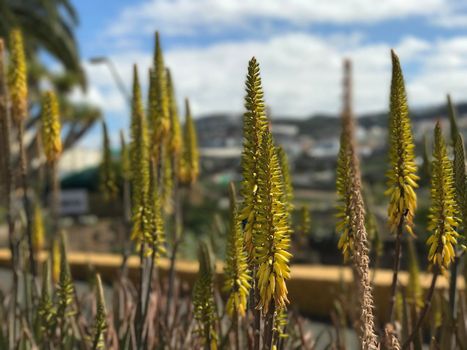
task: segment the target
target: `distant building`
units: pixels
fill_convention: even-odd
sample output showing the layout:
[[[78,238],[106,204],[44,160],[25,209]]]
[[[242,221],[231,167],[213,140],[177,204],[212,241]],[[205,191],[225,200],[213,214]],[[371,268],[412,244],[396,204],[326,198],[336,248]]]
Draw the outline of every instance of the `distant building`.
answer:
[[[80,147],[75,147],[65,151],[61,157],[58,165],[59,171],[60,176],[65,176],[71,173],[78,172],[84,169],[94,167],[99,165],[102,157],[101,150],[97,149]]]

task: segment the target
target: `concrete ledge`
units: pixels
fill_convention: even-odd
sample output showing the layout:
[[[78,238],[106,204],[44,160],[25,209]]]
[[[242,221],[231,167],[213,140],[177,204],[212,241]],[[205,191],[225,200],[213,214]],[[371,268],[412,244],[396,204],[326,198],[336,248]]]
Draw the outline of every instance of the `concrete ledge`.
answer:
[[[287,282],[289,293],[289,298],[293,307],[297,307],[304,313],[321,317],[328,317],[336,297],[342,290],[347,291],[354,289],[351,269],[347,267],[314,265],[291,265],[291,280]],[[69,252],[68,258],[74,278],[85,279],[88,275],[91,267],[100,273],[104,281],[111,283],[118,274],[119,268],[122,262],[122,257],[116,254]],[[387,314],[387,310],[390,291],[389,291],[392,278],[392,270],[377,270],[374,282],[374,294],[377,314],[381,317]],[[191,261],[177,261],[176,266],[177,276],[191,285],[195,281],[198,269],[198,263]],[[139,271],[139,257],[131,256],[128,260],[128,270],[130,278],[137,279]],[[0,249],[0,267],[6,267],[10,266],[10,251],[6,249]],[[169,259],[160,259],[158,264],[161,277],[167,276],[169,265]],[[422,288],[428,289],[431,281],[431,274],[421,273],[421,280]],[[444,290],[448,288],[448,279],[441,275],[437,282],[437,290]],[[408,273],[400,272],[400,280],[403,286],[408,283]],[[217,263],[216,268],[217,273],[222,279],[222,263]],[[458,285],[460,289],[464,289],[464,279],[459,276]],[[44,251],[39,257],[39,261],[44,261],[48,255]]]

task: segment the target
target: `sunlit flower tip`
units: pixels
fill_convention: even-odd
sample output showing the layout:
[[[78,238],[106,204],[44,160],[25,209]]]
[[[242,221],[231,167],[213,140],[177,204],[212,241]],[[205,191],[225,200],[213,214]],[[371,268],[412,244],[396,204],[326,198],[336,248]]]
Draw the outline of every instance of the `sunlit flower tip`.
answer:
[[[387,174],[388,181],[387,182],[388,188],[384,193],[389,196],[388,217],[389,226],[392,232],[396,232],[400,224],[410,235],[414,236],[413,229],[413,220],[417,204],[417,198],[415,190],[418,186],[417,182],[419,178],[416,174],[417,170],[417,166],[415,161],[414,144],[409,115],[404,80],[400,64],[399,59],[393,50],[391,51],[392,63],[392,75],[390,99],[390,108],[388,133],[389,141],[389,152],[390,168]]]
[[[10,47],[10,62],[8,72],[8,85],[11,97],[13,120],[18,124],[26,118],[28,109],[28,93],[27,70],[26,59],[23,38],[21,30],[17,28],[11,30],[9,39]]]
[[[62,152],[61,131],[59,107],[57,97],[53,91],[49,91],[44,94],[42,105],[41,124],[42,122],[42,139],[44,151],[47,161],[50,163],[56,162],[59,158]]]

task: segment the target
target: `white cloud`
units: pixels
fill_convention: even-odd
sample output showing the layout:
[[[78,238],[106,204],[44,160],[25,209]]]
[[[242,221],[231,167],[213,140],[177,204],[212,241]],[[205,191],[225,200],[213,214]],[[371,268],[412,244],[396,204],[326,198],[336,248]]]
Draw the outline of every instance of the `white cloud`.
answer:
[[[147,0],[139,4],[127,7],[114,22],[109,31],[113,35],[152,33],[156,27],[167,35],[181,35],[190,36],[209,33],[214,34],[230,30],[238,32],[244,30],[259,31],[261,27],[271,29],[271,23],[279,21],[296,28],[312,25],[316,23],[333,23],[337,24],[360,23],[370,23],[397,18],[412,16],[425,16],[436,15],[445,11],[454,0],[381,0],[377,1],[369,0],[253,0],[246,1],[228,0]]]
[[[349,38],[355,38],[347,41],[337,38],[326,38],[304,33],[297,32],[276,36],[265,41],[257,40],[218,43],[204,48],[185,47],[168,50],[165,58],[166,64],[171,67],[180,103],[185,96],[190,97],[195,116],[217,112],[243,112],[244,83],[248,60],[255,55],[260,62],[266,101],[275,116],[308,116],[317,112],[337,113],[340,107],[342,59],[349,56],[354,62],[354,86],[355,106],[357,113],[387,109],[390,78],[390,46],[385,43],[365,43],[358,33]],[[467,75],[467,36],[430,42],[414,37],[405,37],[394,47],[400,57],[406,76],[410,105],[416,107],[443,102],[447,92],[451,92],[459,101],[467,89],[467,80],[458,78]],[[128,115],[124,100],[116,88],[109,71],[103,66],[86,66],[93,88],[89,92],[108,115],[117,112],[118,118]],[[127,51],[122,54],[116,54],[112,58],[130,90],[132,63],[139,62],[140,74],[146,88],[146,73],[152,58],[152,53],[140,51]],[[128,122],[125,118],[118,127],[125,127]]]

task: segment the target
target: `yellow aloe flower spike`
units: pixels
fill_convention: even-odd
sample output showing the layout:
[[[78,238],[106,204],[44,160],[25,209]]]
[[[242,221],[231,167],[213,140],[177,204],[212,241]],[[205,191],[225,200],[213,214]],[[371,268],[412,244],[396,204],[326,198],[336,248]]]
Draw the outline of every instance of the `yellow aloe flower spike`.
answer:
[[[263,136],[260,151],[260,156],[258,160],[258,200],[260,204],[256,213],[254,244],[254,250],[255,261],[258,265],[257,276],[257,286],[259,290],[260,298],[258,307],[262,309],[265,316],[271,307],[282,308],[288,303],[286,282],[290,277],[290,270],[289,263],[292,255],[289,251],[290,247],[290,231],[287,207],[283,200],[284,192],[284,185],[279,162],[270,131],[266,130]]]
[[[176,98],[175,90],[170,71],[169,69],[166,69],[167,87],[168,101],[169,105],[170,121],[170,131],[169,146],[170,152],[175,155],[179,155],[182,149],[182,135],[179,117]]]
[[[33,251],[37,254],[43,249],[44,245],[45,231],[44,227],[44,223],[42,209],[39,203],[35,203],[34,209],[32,233]]]
[[[150,83],[152,87],[150,90],[148,113],[149,112],[150,125],[152,126],[152,130],[151,140],[152,146],[156,146],[164,144],[167,138],[170,128],[170,118],[169,105],[167,93],[167,84],[165,68],[159,33],[156,31],[155,40],[154,65],[154,69],[150,75]]]
[[[188,99],[185,100],[186,112],[186,116],[184,132],[184,139],[183,146],[184,146],[182,158],[181,181],[187,184],[192,184],[196,182],[198,178],[199,174],[199,154],[196,129],[194,122],[192,118],[189,101]]]
[[[409,116],[404,81],[399,60],[394,51],[391,51],[393,68],[392,75],[390,104],[389,127],[388,131],[389,139],[389,151],[390,169],[387,174],[388,179],[387,184],[389,189],[384,193],[390,197],[390,202],[388,208],[388,221],[391,232],[401,234],[403,225],[409,234],[413,235],[412,229],[414,216],[417,205],[417,198],[415,191],[419,177],[416,175],[417,167],[415,162],[414,145]]]
[[[112,156],[110,146],[110,142],[106,123],[102,120],[103,144],[102,155],[102,159],[100,167],[100,185],[103,192],[106,200],[110,200],[115,199],[118,193],[118,187],[117,187],[115,170],[112,163]]]
[[[428,228],[432,233],[427,242],[429,249],[428,260],[442,271],[448,268],[455,256],[455,248],[459,235],[456,231],[460,221],[455,196],[454,177],[452,163],[448,157],[445,141],[443,137],[441,127],[439,122],[437,122],[434,133],[434,141],[432,171],[431,186],[431,203]]]
[[[150,169],[147,126],[142,103],[141,93],[136,65],[134,69],[133,96],[132,110],[131,133],[130,158],[131,162],[132,199],[133,209],[133,226],[131,234],[131,239],[135,241],[137,245],[146,242],[152,238],[152,228],[151,224],[152,218],[152,207],[150,204]]]
[[[158,186],[159,182],[156,173],[155,163],[151,161],[150,176],[150,204],[148,204],[152,207],[151,216],[151,236],[147,236],[147,241],[151,242],[148,248],[148,252],[155,250],[155,257],[159,257],[166,254],[165,244],[165,240],[164,221],[163,217],[161,201],[163,198],[160,193]]]
[[[28,92],[27,71],[27,67],[24,46],[22,33],[20,29],[17,28],[10,31],[10,62],[8,72],[8,84],[11,97],[13,119],[17,125],[26,118],[28,111]]]
[[[57,98],[54,92],[49,91],[44,94],[42,105],[41,124],[42,122],[42,139],[44,152],[47,160],[50,163],[56,162],[59,158],[62,151],[61,132],[59,109]]]
[[[234,315],[245,316],[247,304],[247,300],[251,286],[251,279],[250,272],[248,268],[248,259],[245,247],[243,233],[241,227],[241,223],[238,218],[238,214],[235,196],[235,189],[232,183],[230,187],[231,205],[231,210],[230,233],[227,240],[226,253],[226,258],[224,268],[224,274],[225,278],[224,287],[224,291],[229,294],[226,305],[226,309],[229,316],[233,317]]]
[[[240,192],[243,198],[243,205],[240,212],[240,219],[246,223],[244,228],[247,251],[250,259],[253,259],[254,251],[254,245],[253,240],[255,227],[256,215],[258,208],[258,166],[260,151],[261,140],[265,131],[268,127],[268,123],[265,111],[259,65],[254,56],[249,62],[246,80],[246,88],[245,105],[246,111],[243,118],[243,149],[241,159],[242,172],[243,178]]]

